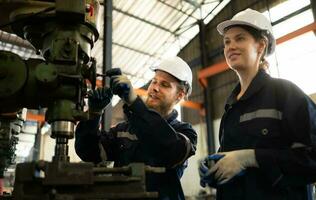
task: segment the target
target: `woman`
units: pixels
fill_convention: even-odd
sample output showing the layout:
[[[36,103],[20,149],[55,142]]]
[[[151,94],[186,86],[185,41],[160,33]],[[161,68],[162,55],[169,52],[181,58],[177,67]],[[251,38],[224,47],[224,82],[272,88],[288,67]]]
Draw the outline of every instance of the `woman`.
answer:
[[[289,81],[270,77],[265,71],[268,66],[265,57],[273,53],[275,48],[275,40],[270,22],[260,13],[254,10],[247,9],[235,15],[231,20],[224,21],[217,26],[217,30],[223,37],[225,59],[230,68],[235,71],[239,79],[239,83],[232,92],[227,101],[224,114],[221,121],[220,132],[220,152],[210,157],[222,156],[210,170],[205,173],[202,166],[200,167],[201,183],[217,187],[217,200],[224,200],[228,199],[237,200],[259,200],[308,199],[310,194],[308,185],[316,180],[316,107],[309,97],[305,94],[295,85]]]

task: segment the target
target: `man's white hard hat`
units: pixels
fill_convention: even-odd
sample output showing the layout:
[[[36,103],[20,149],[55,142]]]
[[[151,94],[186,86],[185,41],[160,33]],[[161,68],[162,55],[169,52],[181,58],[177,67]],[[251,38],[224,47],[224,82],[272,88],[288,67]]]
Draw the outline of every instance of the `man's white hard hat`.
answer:
[[[153,71],[160,70],[168,73],[176,78],[181,81],[185,82],[189,87],[187,92],[187,96],[189,96],[191,94],[192,88],[192,73],[191,69],[187,63],[184,60],[177,56],[173,57],[172,57],[164,59],[159,65],[155,67],[151,67],[151,68]]]
[[[261,13],[255,10],[249,8],[247,9],[242,11],[233,16],[233,19],[224,21],[217,25],[217,29],[220,34],[223,35],[225,31],[226,28],[231,26],[238,25],[246,25],[254,28],[261,31],[264,31],[265,35],[266,36],[268,40],[268,44],[267,55],[271,55],[274,52],[276,44],[275,38],[274,38],[272,30],[272,26],[269,20]]]

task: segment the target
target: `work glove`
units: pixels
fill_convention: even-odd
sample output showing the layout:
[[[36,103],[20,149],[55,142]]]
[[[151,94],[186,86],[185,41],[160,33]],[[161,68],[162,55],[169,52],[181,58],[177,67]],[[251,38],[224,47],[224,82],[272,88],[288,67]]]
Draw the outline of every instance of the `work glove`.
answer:
[[[224,156],[224,155],[213,154],[208,156],[200,162],[199,169],[200,180],[200,184],[202,187],[206,187],[207,185],[211,187],[217,187],[217,181],[214,176],[214,173],[210,173],[210,168],[215,165],[216,162]]]
[[[244,150],[239,150],[228,152],[223,152],[215,154],[213,155],[222,155],[223,157],[210,169],[208,173],[213,174],[214,174],[214,178],[217,180],[218,184],[224,184],[228,182],[234,178],[234,177],[242,175],[248,167],[258,167],[258,164],[255,157],[255,153],[253,149],[248,149]]]
[[[129,79],[124,75],[118,75],[116,76],[112,76],[110,82],[110,86],[113,92],[113,94],[117,94],[126,104],[130,105],[136,100],[137,96],[133,89],[133,88]]]
[[[89,115],[92,116],[100,116],[102,113],[105,107],[110,103],[113,96],[112,92],[110,88],[105,87],[103,88],[98,88],[95,90],[90,90],[88,93],[88,97]]]

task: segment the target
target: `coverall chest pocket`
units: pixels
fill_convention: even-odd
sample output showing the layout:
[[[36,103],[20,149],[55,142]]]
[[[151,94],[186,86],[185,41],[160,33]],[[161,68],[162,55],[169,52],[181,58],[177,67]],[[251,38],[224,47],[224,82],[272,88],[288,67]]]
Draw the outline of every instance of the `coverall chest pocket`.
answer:
[[[127,139],[120,139],[118,143],[118,147],[120,151],[125,151],[131,149],[133,145],[132,142]]]
[[[283,142],[282,142],[280,125],[279,120],[271,119],[255,119],[245,122],[241,123],[240,126],[241,132],[245,134],[245,137],[249,145],[250,144],[252,145],[248,148],[279,148],[281,147]]]
[[[120,162],[126,165],[132,162],[135,162],[136,148],[138,144],[138,141],[135,141],[128,138],[120,138],[117,143],[118,147],[118,154]]]

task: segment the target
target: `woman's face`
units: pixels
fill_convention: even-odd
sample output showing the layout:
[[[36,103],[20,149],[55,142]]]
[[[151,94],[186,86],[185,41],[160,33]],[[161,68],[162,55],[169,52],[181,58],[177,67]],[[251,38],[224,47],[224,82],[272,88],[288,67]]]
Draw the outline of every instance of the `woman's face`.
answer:
[[[225,32],[224,37],[224,53],[226,61],[230,68],[239,71],[248,70],[254,67],[258,68],[259,66],[260,57],[264,49],[264,42],[256,41],[254,37],[248,32],[244,29],[240,27],[236,26],[229,29]]]

